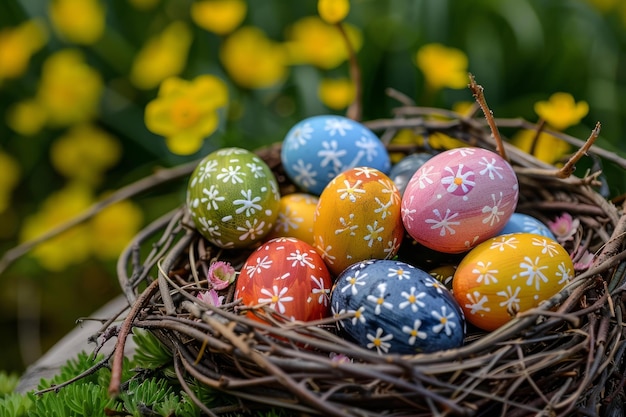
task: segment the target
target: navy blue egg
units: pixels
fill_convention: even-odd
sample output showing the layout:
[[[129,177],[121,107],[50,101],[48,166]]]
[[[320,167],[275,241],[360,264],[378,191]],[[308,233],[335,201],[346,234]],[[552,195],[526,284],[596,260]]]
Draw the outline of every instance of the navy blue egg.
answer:
[[[361,346],[374,350],[381,354],[387,353],[408,354],[425,353],[460,347],[465,337],[465,320],[461,309],[449,291],[444,285],[426,272],[401,261],[385,260],[371,260],[351,265],[338,276],[331,293],[331,305],[335,316],[349,313],[354,316],[339,321],[340,330]]]
[[[430,159],[433,155],[426,153],[416,153],[407,156],[391,167],[389,174],[390,179],[392,180],[402,195],[408,183],[414,174],[424,163]]]
[[[362,124],[346,117],[331,115],[322,115],[308,118],[299,122],[290,129],[282,143],[281,160],[287,176],[304,191],[316,195],[320,195],[324,188],[335,176],[348,169],[361,166],[373,168],[387,174],[391,165],[389,155],[385,147],[376,135]]]
[[[500,235],[512,233],[532,233],[544,236],[556,240],[555,236],[547,226],[537,219],[529,215],[515,212],[512,215],[503,229],[497,234]]]

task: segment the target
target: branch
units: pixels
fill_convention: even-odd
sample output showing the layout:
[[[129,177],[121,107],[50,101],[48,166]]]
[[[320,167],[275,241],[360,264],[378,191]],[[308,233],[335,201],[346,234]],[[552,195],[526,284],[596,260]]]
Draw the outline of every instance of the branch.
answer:
[[[477,84],[473,75],[469,73],[470,82],[469,87],[472,91],[473,95],[483,112],[492,133],[492,135],[496,143],[496,149],[502,158],[508,161],[501,136],[500,135],[492,112],[487,105],[482,86]]]

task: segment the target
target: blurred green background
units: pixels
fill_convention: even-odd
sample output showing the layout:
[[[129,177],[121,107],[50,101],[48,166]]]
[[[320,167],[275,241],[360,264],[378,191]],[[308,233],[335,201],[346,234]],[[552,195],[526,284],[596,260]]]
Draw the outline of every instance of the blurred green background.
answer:
[[[5,0],[0,3],[0,254],[68,219],[111,192],[157,170],[195,160],[214,149],[233,145],[252,149],[281,140],[292,125],[303,117],[325,113],[344,114],[354,94],[345,46],[336,27],[319,20],[317,1],[263,0],[108,0]],[[473,99],[465,87],[433,83],[426,68],[417,66],[416,54],[428,45],[439,44],[468,60],[461,71],[471,71],[484,87],[488,102],[497,117],[521,117],[534,122],[539,118],[535,104],[549,100],[553,93],[564,92],[587,109],[560,127],[571,135],[585,140],[597,121],[603,122],[598,145],[626,157],[626,145],[622,138],[626,128],[626,4],[621,0],[388,0],[353,0],[343,26],[356,48],[363,84],[363,120],[390,117],[398,102],[384,94],[391,86],[416,101],[417,105],[454,108]],[[76,318],[88,315],[120,293],[114,271],[116,255],[144,224],[184,202],[185,180],[140,195],[103,212],[91,220],[21,258],[0,276],[0,370],[21,372],[74,326]],[[187,84],[206,73],[229,93],[224,103],[207,104],[206,115],[216,122],[194,136],[202,142],[183,142],[189,138],[170,138],[172,126],[145,111],[147,104],[160,101],[155,111],[172,106],[162,82],[170,77]],[[624,169],[605,162],[603,168],[609,184],[609,198],[619,199],[626,191]],[[447,66],[444,55],[427,64],[437,73]],[[200,108],[201,96],[188,103],[191,110]],[[578,110],[557,108],[557,118]],[[183,152],[171,144],[186,144]]]

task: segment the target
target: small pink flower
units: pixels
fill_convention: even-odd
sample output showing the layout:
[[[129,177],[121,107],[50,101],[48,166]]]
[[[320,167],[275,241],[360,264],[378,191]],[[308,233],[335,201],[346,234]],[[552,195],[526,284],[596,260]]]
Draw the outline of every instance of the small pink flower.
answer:
[[[331,352],[329,356],[330,356],[331,361],[335,363],[349,363],[353,361],[347,356],[343,354],[339,353]]]
[[[236,276],[236,272],[234,268],[229,263],[221,261],[216,261],[211,264],[208,271],[208,280],[212,285],[215,290],[221,290],[225,288],[234,281]]]
[[[555,221],[548,221],[548,225],[550,229],[556,237],[558,242],[561,243],[571,240],[576,232],[580,224],[579,218],[573,219],[569,213],[565,212],[560,216],[555,219]]]
[[[218,293],[213,289],[206,291],[202,291],[197,294],[197,297],[203,302],[208,305],[212,305],[218,307],[222,305],[223,300],[224,296],[218,296]]]
[[[580,249],[576,249],[571,255],[573,259],[579,258],[574,262],[574,268],[576,271],[580,271],[588,269],[592,264],[595,258],[594,254],[586,250],[581,254],[579,254]]]

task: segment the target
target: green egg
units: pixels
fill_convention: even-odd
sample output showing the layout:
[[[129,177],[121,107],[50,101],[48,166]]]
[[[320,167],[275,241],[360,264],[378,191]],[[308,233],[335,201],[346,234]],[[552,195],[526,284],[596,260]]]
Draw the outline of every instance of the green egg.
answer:
[[[255,154],[242,148],[231,147],[218,150],[206,156],[198,165],[190,178],[187,191],[187,204],[196,228],[209,241],[220,248],[241,248],[246,247],[264,238],[271,230],[278,216],[280,196],[276,179],[273,173],[266,163]]]

